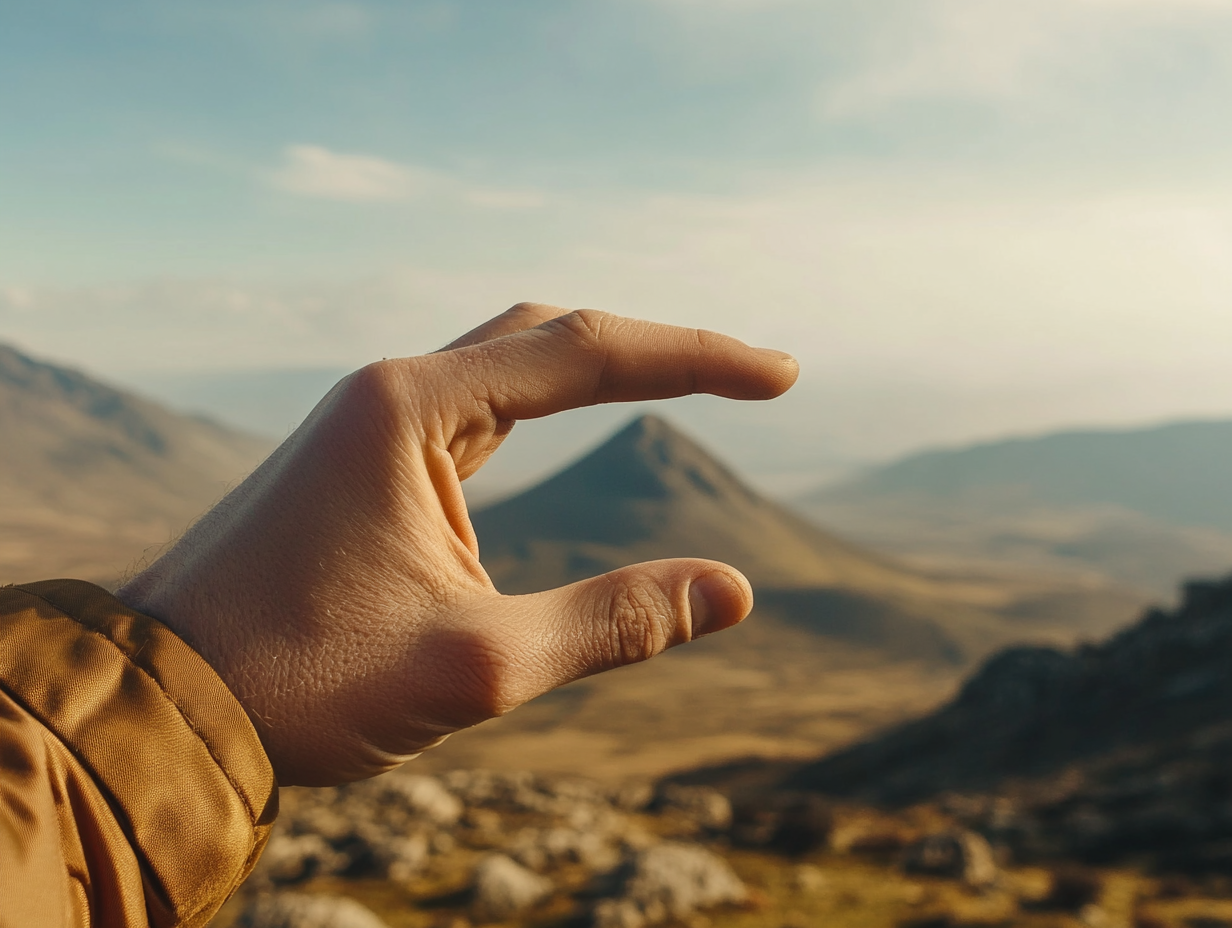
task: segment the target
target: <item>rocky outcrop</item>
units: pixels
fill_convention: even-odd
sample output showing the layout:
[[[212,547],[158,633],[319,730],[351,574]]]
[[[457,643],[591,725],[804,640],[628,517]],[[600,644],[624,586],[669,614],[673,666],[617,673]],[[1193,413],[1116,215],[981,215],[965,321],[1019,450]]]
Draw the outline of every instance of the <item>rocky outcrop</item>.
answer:
[[[1232,580],[1186,584],[1182,605],[1173,612],[1151,611],[1142,621],[1104,643],[1070,652],[1018,647],[989,659],[950,704],[932,715],[797,771],[786,781],[794,787],[894,806],[939,798],[961,818],[1022,857],[1069,856],[1093,862],[1139,859],[1167,869],[1225,870],[1232,865],[1232,602]]]

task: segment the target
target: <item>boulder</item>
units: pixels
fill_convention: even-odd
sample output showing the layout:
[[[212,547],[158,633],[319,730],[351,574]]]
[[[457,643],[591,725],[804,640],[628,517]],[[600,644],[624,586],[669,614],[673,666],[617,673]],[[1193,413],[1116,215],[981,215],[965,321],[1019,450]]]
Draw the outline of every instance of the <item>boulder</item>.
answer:
[[[346,855],[338,853],[324,838],[316,834],[289,835],[275,834],[268,843],[260,859],[254,876],[259,880],[264,879],[276,885],[288,885],[304,881],[319,875],[328,875],[344,869],[350,863]]]
[[[457,823],[464,811],[463,802],[446,788],[436,777],[398,773],[386,777],[382,784],[385,795],[399,801],[414,815],[442,827],[450,827]]]
[[[680,785],[668,783],[661,786],[654,803],[654,808],[661,812],[675,813],[687,819],[701,828],[716,831],[726,830],[732,824],[732,808],[728,799],[721,793],[709,787]]]
[[[503,854],[495,854],[485,857],[476,868],[473,880],[473,907],[475,915],[481,919],[496,921],[505,920],[530,908],[551,894],[555,888],[551,881],[524,867]]]
[[[521,831],[507,849],[510,855],[519,862],[535,870],[543,870],[566,863],[579,863],[596,872],[611,870],[620,863],[619,853],[598,833],[571,828],[558,827],[543,829],[525,829]]]
[[[902,865],[906,872],[945,877],[960,880],[972,888],[992,885],[999,875],[992,849],[983,837],[971,831],[950,831],[932,834],[919,839],[906,847],[903,852]]]
[[[594,918],[597,928],[634,928],[687,917],[698,910],[747,901],[747,889],[724,859],[700,846],[665,842],[639,852],[632,862],[621,893],[616,898],[603,901],[596,906]]]
[[[388,928],[377,915],[355,900],[346,897],[289,893],[259,896],[241,912],[235,924],[237,928]]]

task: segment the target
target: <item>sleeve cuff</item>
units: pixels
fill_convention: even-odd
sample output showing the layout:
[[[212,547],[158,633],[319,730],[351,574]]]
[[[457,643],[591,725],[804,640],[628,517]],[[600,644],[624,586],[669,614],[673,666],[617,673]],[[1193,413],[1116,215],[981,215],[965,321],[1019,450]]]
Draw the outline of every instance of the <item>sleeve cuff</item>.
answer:
[[[141,862],[151,923],[202,925],[246,877],[265,843],[277,811],[277,784],[256,732],[241,706],[210,666],[163,623],[130,610],[103,589],[78,580],[55,580],[0,589],[0,684],[20,701],[85,767],[111,805]]]

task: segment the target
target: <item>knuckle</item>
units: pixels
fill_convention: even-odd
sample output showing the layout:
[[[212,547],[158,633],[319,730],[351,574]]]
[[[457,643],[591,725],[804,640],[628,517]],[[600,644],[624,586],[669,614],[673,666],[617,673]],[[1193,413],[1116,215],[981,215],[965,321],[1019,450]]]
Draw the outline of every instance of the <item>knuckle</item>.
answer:
[[[507,310],[508,314],[528,317],[538,320],[546,320],[558,314],[553,307],[540,303],[528,301],[523,301],[515,304]]]
[[[626,664],[647,660],[666,649],[672,643],[673,610],[669,601],[658,588],[619,582],[611,597],[610,627],[612,654],[615,663]]]
[[[559,317],[556,321],[565,332],[582,343],[590,345],[594,345],[599,342],[615,317],[608,313],[599,310],[587,309],[573,311],[563,316]]]
[[[349,401],[364,407],[380,410],[400,405],[406,398],[406,378],[404,368],[406,361],[396,364],[390,361],[377,361],[369,364],[351,374],[346,380],[345,393]]]

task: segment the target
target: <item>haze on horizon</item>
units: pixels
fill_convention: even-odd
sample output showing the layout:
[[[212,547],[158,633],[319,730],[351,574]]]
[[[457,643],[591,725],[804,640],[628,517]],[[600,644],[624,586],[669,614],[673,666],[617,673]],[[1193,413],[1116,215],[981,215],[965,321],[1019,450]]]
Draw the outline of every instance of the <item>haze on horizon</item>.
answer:
[[[746,442],[731,457],[755,471],[804,470],[893,455],[924,445],[1074,426],[1232,415],[1232,121],[1232,3],[1227,0],[885,0],[876,4],[825,0],[591,0],[587,2],[201,2],[0,0],[0,264],[0,341],[154,391],[185,385],[305,369],[344,370],[378,357],[427,351],[520,298],[591,307],[721,330],[794,351],[804,363],[801,387],[773,406],[731,409],[700,401],[680,407],[715,434],[751,427],[779,438]],[[598,437],[615,415],[602,410],[570,427],[577,442]]]

